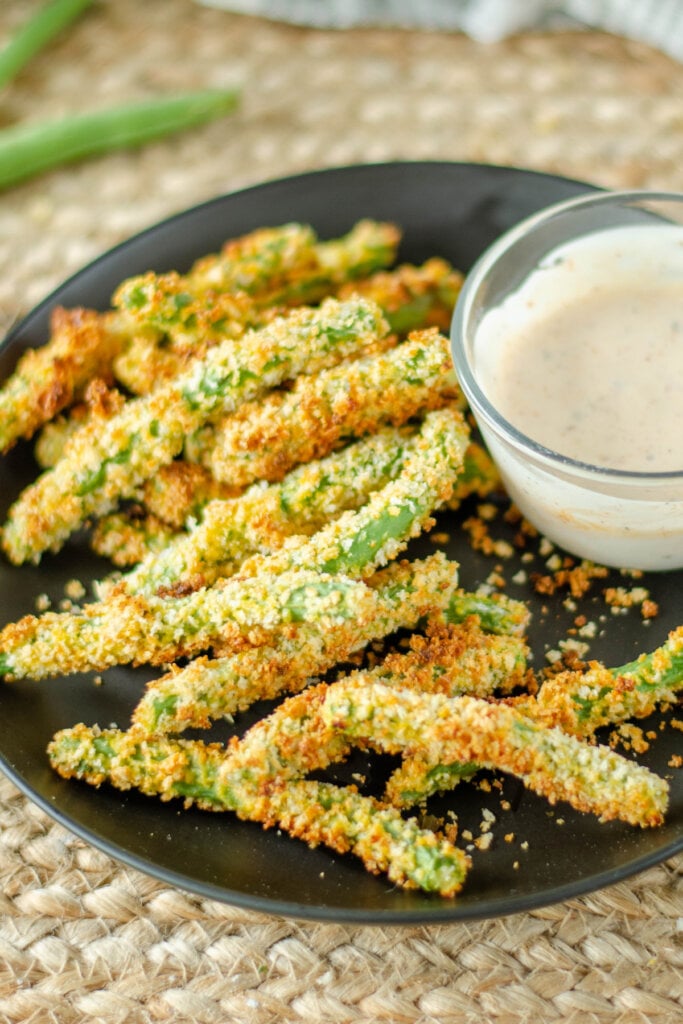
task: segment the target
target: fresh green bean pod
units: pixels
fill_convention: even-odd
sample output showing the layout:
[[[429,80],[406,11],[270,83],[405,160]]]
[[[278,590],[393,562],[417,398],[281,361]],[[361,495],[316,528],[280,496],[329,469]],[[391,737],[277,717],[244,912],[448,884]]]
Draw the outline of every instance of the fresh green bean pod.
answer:
[[[118,414],[103,422],[97,421],[77,432],[70,440],[60,461],[23,492],[10,510],[3,534],[3,547],[11,562],[37,561],[46,549],[57,550],[68,536],[90,516],[108,513],[120,498],[134,494],[136,487],[180,452],[186,435],[208,420],[221,415],[307,368],[324,367],[362,349],[387,331],[378,307],[359,299],[343,303],[330,299],[314,310],[301,309],[272,322],[268,327],[244,335],[237,347],[231,339],[212,349],[203,360],[195,360],[188,370],[145,397],[128,401]]]
[[[92,4],[92,0],[52,0],[44,3],[15,32],[7,44],[0,52],[0,89],[9,83],[29,61],[57,35],[80,15],[86,8]]]
[[[137,147],[156,139],[199,125],[234,111],[239,95],[236,89],[221,90],[202,90],[129,103],[92,112],[69,115],[57,120],[22,124],[3,128],[0,138],[0,188],[5,188],[55,167],[119,149]]]

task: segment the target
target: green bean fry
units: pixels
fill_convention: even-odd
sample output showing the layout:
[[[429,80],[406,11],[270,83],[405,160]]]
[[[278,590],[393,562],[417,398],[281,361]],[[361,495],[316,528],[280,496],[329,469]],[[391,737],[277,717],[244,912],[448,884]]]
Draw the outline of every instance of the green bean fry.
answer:
[[[121,281],[107,310],[54,309],[46,344],[23,354],[0,390],[0,454],[32,437],[40,475],[13,500],[1,533],[2,552],[13,566],[37,562],[66,545],[87,545],[107,562],[87,601],[26,615],[0,629],[0,678],[13,685],[123,666],[156,666],[156,675],[132,695],[128,728],[83,722],[55,733],[46,755],[59,776],[151,796],[249,821],[358,860],[392,884],[453,899],[465,885],[471,859],[458,841],[458,796],[492,784],[509,774],[548,804],[566,803],[579,813],[641,829],[661,826],[669,808],[669,782],[616,746],[634,722],[677,705],[683,683],[683,625],[657,648],[613,669],[597,661],[573,668],[534,669],[530,606],[501,591],[503,568],[467,590],[472,562],[450,560],[438,545],[457,553],[473,523],[466,501],[488,520],[505,494],[498,468],[480,441],[453,370],[447,333],[464,276],[438,255],[419,265],[399,263],[400,227],[366,218],[334,238],[320,238],[311,225],[293,222],[246,231],[178,272],[149,270]],[[34,28],[4,64],[16,68],[86,4],[85,0],[58,0],[54,20]],[[152,105],[129,124],[123,113],[107,115],[125,141],[148,132]],[[236,98],[220,92],[193,109],[195,118],[227,109]],[[460,785],[448,814],[436,820],[429,798]],[[29,134],[16,151],[29,153],[31,172],[46,161],[31,149]],[[191,115],[181,104],[165,109],[170,120]],[[103,144],[98,120],[90,149]],[[609,746],[600,743],[604,728],[614,727]],[[81,141],[65,158],[87,150]]]
[[[434,329],[412,334],[408,340],[388,352],[344,363],[318,374],[299,377],[290,391],[275,391],[261,402],[247,403],[217,426],[199,432],[185,444],[188,457],[207,466],[216,478],[237,486],[244,486],[258,479],[278,480],[294,465],[324,456],[349,439],[362,436],[388,423],[399,425],[412,417],[451,402],[460,403],[459,391],[453,373],[447,340]]]
[[[11,562],[37,561],[46,549],[57,550],[66,538],[91,515],[109,512],[120,497],[129,497],[137,486],[181,451],[185,436],[209,419],[223,414],[297,373],[302,365],[324,367],[364,348],[387,331],[379,308],[360,299],[343,303],[330,299],[317,309],[301,309],[243,337],[237,347],[230,339],[212,349],[203,361],[197,359],[185,372],[145,397],[129,402],[107,422],[88,425],[71,438],[61,459],[24,492],[10,510],[3,534],[3,547]]]

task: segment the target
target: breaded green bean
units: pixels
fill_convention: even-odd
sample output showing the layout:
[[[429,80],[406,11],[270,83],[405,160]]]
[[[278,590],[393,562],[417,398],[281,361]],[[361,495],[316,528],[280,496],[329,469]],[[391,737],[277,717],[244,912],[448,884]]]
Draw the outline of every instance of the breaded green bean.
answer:
[[[414,449],[396,479],[374,493],[358,511],[346,511],[303,543],[299,537],[286,540],[281,548],[272,554],[251,556],[241,566],[240,573],[280,572],[297,567],[315,567],[321,572],[366,577],[402,551],[410,538],[417,536],[433,522],[432,513],[450,497],[469,439],[469,430],[462,416],[456,409],[448,408],[427,414],[420,427]]]
[[[248,639],[271,631],[288,622],[319,621],[323,627],[348,619],[361,622],[373,614],[377,598],[368,586],[347,578],[302,570],[250,578],[232,577],[213,587],[195,591],[186,596],[167,599],[113,594],[105,601],[86,605],[78,613],[48,612],[39,617],[29,615],[0,631],[0,674],[8,681],[29,677],[35,679],[91,670],[100,671],[117,664],[166,663],[207,650],[214,641]]]
[[[121,410],[126,400],[122,392],[110,386],[106,378],[95,376],[86,384],[81,400],[70,408],[68,412],[45,423],[36,439],[34,446],[34,455],[39,466],[45,469],[51,468],[59,461],[70,438],[87,423],[95,421],[101,423],[115,415]]]
[[[459,476],[452,497],[447,504],[448,509],[457,510],[465,499],[474,495],[482,499],[497,491],[502,492],[503,487],[498,468],[483,447],[473,440],[468,447],[465,457],[462,472]]]
[[[138,330],[142,329],[148,337],[161,336],[183,346],[204,345],[207,334],[218,340],[240,334],[245,326],[251,326],[255,307],[253,296],[279,285],[294,271],[307,269],[315,264],[314,254],[315,234],[309,226],[296,224],[286,224],[280,227],[260,229],[227,243],[220,254],[203,257],[185,275],[174,271],[159,274],[152,271],[126,279],[117,287],[112,299],[113,306]]]
[[[270,643],[211,660],[200,658],[151,682],[133,714],[133,723],[149,733],[179,732],[191,727],[207,728],[212,721],[244,710],[257,700],[271,699],[284,692],[294,692],[304,687],[310,679],[345,661],[372,641],[387,636],[399,629],[414,629],[421,619],[445,607],[457,581],[457,567],[439,552],[424,561],[394,563],[367,580],[376,598],[376,611],[364,622],[349,621],[322,629],[307,623],[281,628]]]
[[[182,459],[178,459],[160,468],[154,476],[143,483],[140,489],[140,502],[153,515],[178,531],[188,526],[190,522],[201,517],[204,509],[209,502],[216,500],[230,499],[241,493],[242,489],[233,487],[217,480],[203,467]]]
[[[271,628],[282,622],[323,616],[352,617],[354,603],[369,602],[367,588],[354,588],[348,577],[368,576],[398,554],[430,521],[431,511],[448,497],[467,443],[467,428],[459,412],[449,409],[429,414],[422,425],[419,444],[398,478],[376,492],[358,512],[347,512],[309,539],[293,536],[279,551],[267,556],[255,555],[244,562],[239,575],[181,597],[135,596],[113,590],[105,600],[86,606],[81,613],[47,613],[40,618],[28,616],[0,632],[0,673],[16,678],[101,669],[118,663],[165,662],[206,649],[216,637],[236,635],[256,626]]]
[[[138,510],[128,510],[103,517],[94,524],[90,539],[90,547],[98,556],[109,559],[118,569],[125,569],[135,565],[152,554],[162,554],[166,548],[177,540],[178,532],[153,515],[142,512]]]
[[[34,446],[34,458],[41,469],[48,469],[55,465],[61,457],[67,442],[72,435],[83,426],[89,413],[88,409],[83,403],[79,403],[70,410],[68,414],[63,414],[45,423],[36,438]]]
[[[199,432],[187,440],[186,451],[191,459],[208,466],[215,478],[231,484],[244,486],[258,479],[278,480],[293,466],[325,455],[351,438],[360,437],[386,424],[398,425],[430,409],[438,408],[449,402],[460,403],[461,399],[453,371],[448,341],[434,329],[412,334],[409,339],[388,352],[349,361],[318,374],[299,377],[290,391],[274,391],[259,402],[249,402],[216,426]]]
[[[528,649],[521,639],[530,618],[527,606],[499,594],[488,597],[470,594],[457,590],[442,613],[444,621],[452,626],[458,624],[465,628],[462,654],[450,642],[440,657],[442,662],[446,655],[450,665],[448,672],[444,671],[440,691],[448,696],[463,694],[474,696],[486,696],[498,691],[507,693],[525,684]],[[387,792],[390,802],[406,806],[422,803],[432,794],[453,788],[460,780],[475,773],[480,766],[469,762],[444,764],[432,758],[427,748],[420,748],[412,752],[406,752],[402,763],[394,770],[387,783]],[[374,677],[377,681],[387,680],[393,685],[409,685],[412,690],[432,691],[436,688],[413,671],[402,671],[398,680],[395,673],[379,670]],[[431,643],[426,649],[433,653],[438,667],[440,658]],[[391,667],[391,656],[381,668]]]
[[[181,279],[189,294],[241,292],[251,295],[269,292],[272,288],[286,283],[293,275],[305,271],[317,263],[315,252],[317,235],[310,225],[291,222],[280,226],[258,228],[241,236],[227,240],[219,252],[199,257]],[[149,305],[133,303],[137,314],[143,317],[145,308],[154,317],[154,298]],[[131,292],[127,283],[121,290]]]
[[[544,727],[557,727],[568,734],[581,738],[590,738],[598,728],[648,716],[659,708],[675,703],[683,683],[683,627],[671,633],[665,644],[650,654],[643,654],[636,661],[615,669],[609,669],[595,661],[585,672],[567,671],[545,680],[536,696],[513,697],[509,702],[517,710]],[[441,764],[422,749],[396,770],[390,782],[392,799],[403,793],[403,805],[425,800],[432,793],[449,789],[464,775],[470,774],[478,768],[473,764]]]
[[[3,547],[11,562],[37,561],[46,549],[57,550],[68,536],[90,516],[108,513],[120,498],[132,495],[138,485],[179,454],[186,435],[208,420],[221,416],[305,368],[324,367],[363,349],[386,332],[386,325],[377,307],[361,299],[342,303],[329,299],[316,310],[300,309],[260,330],[246,334],[237,346],[229,340],[213,348],[204,359],[195,361],[187,371],[143,398],[129,401],[119,413],[102,424],[98,422],[74,434],[57,466],[41,475],[12,505],[3,533]]]
[[[415,634],[411,637],[408,651],[388,654],[381,664],[363,675],[368,680],[386,682],[393,687],[406,687],[424,693],[440,693],[446,696],[466,695],[485,698],[497,691],[507,693],[524,684],[527,670],[528,647],[520,637],[490,634],[483,631],[475,618],[462,623],[445,625],[434,622],[428,626],[426,635]]]
[[[434,694],[420,694],[379,684],[365,685],[354,679],[328,687],[322,716],[345,736],[391,753],[422,747],[428,748],[431,763],[472,763],[509,772],[521,778],[526,786],[554,803],[560,800],[569,802],[576,810],[597,814],[602,821],[617,819],[643,827],[661,825],[668,803],[668,785],[664,779],[606,747],[592,746],[555,728],[543,728],[512,707],[466,696],[449,698]]]
[[[592,662],[584,672],[566,671],[546,679],[542,684],[535,698],[523,699],[519,706],[522,711],[540,723],[555,726],[574,736],[591,737],[600,727],[619,724],[631,719],[647,717],[659,708],[677,703],[683,684],[683,626],[670,633],[665,643],[652,652],[640,655],[636,660],[620,667],[610,669],[597,662]]]
[[[401,237],[401,230],[395,223],[377,221],[367,218],[358,221],[345,236],[318,241],[314,247],[316,267],[314,272],[293,273],[279,288],[269,288],[260,300],[262,306],[276,306],[318,302],[331,292],[335,292],[346,282],[364,278],[381,268],[386,268],[395,262]]]
[[[341,510],[359,507],[371,491],[389,481],[401,468],[405,443],[414,432],[412,428],[387,427],[321,460],[298,466],[278,484],[257,483],[244,493],[214,479],[206,468],[179,459],[168,465],[142,486],[141,503],[151,515],[115,513],[98,521],[92,539],[92,548],[122,567],[135,565],[150,553],[158,554],[162,547],[170,546],[162,561],[176,561],[191,549],[192,573],[186,565],[182,575],[195,575],[205,571],[227,574],[221,567],[229,553],[264,551],[277,547],[286,535],[312,533]],[[153,575],[161,570],[161,560],[150,567]],[[115,537],[121,537],[121,546],[116,548]],[[187,525],[193,539],[183,530]],[[157,534],[164,538],[160,545]],[[170,527],[176,530],[174,539]]]
[[[227,337],[239,337],[245,329],[262,327],[275,313],[288,307],[317,303],[343,282],[393,261],[400,236],[396,226],[367,220],[359,222],[345,237],[320,243],[310,227],[297,224],[261,229],[227,244],[218,256],[203,257],[186,275],[148,273],[125,281],[115,292],[113,303],[144,337],[143,343],[129,346],[114,365],[118,377],[133,393],[142,394],[181,371],[190,356],[203,355],[211,346]]]
[[[164,801],[176,797],[209,810],[231,810],[243,819],[263,822],[266,827],[277,826],[313,846],[323,843],[339,853],[354,852],[372,873],[385,872],[395,884],[451,896],[461,889],[468,865],[468,857],[448,841],[432,832],[420,829],[414,819],[403,819],[398,812],[352,790],[327,783],[298,779],[281,780],[264,771],[263,765],[235,766],[234,749],[226,754],[223,746],[158,737],[151,739],[133,731],[101,730],[80,725],[56,734],[48,749],[51,764],[62,777],[82,779],[98,787],[105,781],[124,791],[135,787],[149,795],[159,795]]]
[[[427,649],[440,648],[438,661],[425,656],[424,645],[417,644],[410,653],[394,656],[387,666],[381,664],[374,669],[355,673],[333,684],[319,684],[285,700],[268,716],[256,722],[239,740],[232,743],[232,755],[240,769],[265,771],[272,777],[289,778],[323,769],[347,756],[353,741],[351,733],[338,728],[325,712],[331,689],[370,689],[382,685],[378,680],[390,678],[392,690],[404,683],[410,686],[420,686],[439,692],[460,688],[463,678],[462,638],[456,631],[435,633],[435,641],[427,640]],[[479,659],[475,669],[479,675],[478,686],[491,686],[491,666]]]
[[[337,787],[329,783],[302,780],[285,784],[279,791],[268,796],[269,807],[266,824],[280,827],[291,835],[303,839],[310,845],[324,844],[340,853],[352,852],[361,859],[367,870],[374,874],[385,873],[391,882],[404,888],[417,889],[451,898],[461,891],[470,863],[468,856],[445,838],[429,830],[421,829],[415,819],[403,817],[394,809],[356,792],[351,787]]]
[[[232,320],[242,325],[249,322],[249,312],[258,309],[315,303],[344,282],[391,263],[395,257],[400,234],[395,225],[366,220],[357,223],[348,234],[332,241],[319,242],[311,226],[291,223],[280,227],[260,229],[226,244],[219,255],[202,257],[185,276],[174,272],[163,274],[149,273],[125,280],[115,292],[112,304],[142,327],[158,330],[168,337],[195,340],[217,328],[221,333]]]
[[[93,311],[85,309],[66,310],[58,306],[51,314],[50,341],[40,348],[27,350],[20,359],[14,371],[0,389],[0,452],[8,449],[20,438],[30,438],[36,430],[79,397],[88,382],[95,375],[110,375],[112,359],[121,346],[122,338],[110,325],[110,320]]]
[[[416,448],[419,438],[413,431],[388,428],[323,459],[297,467],[278,484],[256,484],[237,499],[212,501],[205,506],[199,523],[186,534],[182,534],[161,552],[151,555],[115,584],[131,593],[153,593],[161,588],[168,590],[181,584],[208,585],[220,576],[235,572],[244,559],[255,552],[267,553],[278,548],[287,536],[312,534],[346,510],[360,508],[372,493],[397,477]],[[98,588],[100,595],[108,589],[106,584]]]
[[[414,330],[433,326],[444,332],[449,329],[453,312],[463,281],[463,276],[452,268],[448,262],[435,256],[421,265],[402,264],[391,270],[382,270],[364,279],[346,283],[336,293],[338,298],[346,298],[353,294],[360,294],[375,301],[382,309],[393,331],[399,335],[405,335]]]
[[[354,678],[363,680],[364,685],[380,682],[395,688],[408,688],[419,693],[438,693],[450,697],[464,694],[477,697],[487,697],[497,691],[506,693],[524,685],[527,675],[528,647],[518,636],[487,634],[481,629],[475,616],[456,625],[428,626],[426,637],[416,633],[410,640],[410,649],[407,653],[389,654],[379,666]],[[430,746],[424,745],[413,751],[404,751],[403,761],[392,773],[387,782],[387,793],[390,801],[403,807],[422,802],[432,793],[453,787],[460,778],[469,776],[478,770],[477,764],[459,762],[446,764],[433,760]]]
[[[530,609],[524,602],[511,598],[502,593],[494,593],[490,595],[470,593],[459,590],[455,592],[445,613],[446,620],[453,623],[460,622],[472,616],[476,616],[482,629],[489,633],[523,636],[530,622]]]

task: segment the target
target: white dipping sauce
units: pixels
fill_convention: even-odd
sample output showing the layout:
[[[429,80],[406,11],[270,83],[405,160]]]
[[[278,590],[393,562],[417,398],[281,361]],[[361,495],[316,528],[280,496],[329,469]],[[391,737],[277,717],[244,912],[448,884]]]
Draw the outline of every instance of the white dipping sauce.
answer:
[[[508,433],[501,423],[479,416],[481,430],[513,500],[542,533],[574,554],[613,566],[661,570],[683,566],[683,226],[663,222],[608,228],[566,243],[549,253],[501,303],[487,311],[474,329],[470,366],[489,403],[512,426],[543,448],[536,450]]]
[[[474,359],[478,381],[491,402],[510,423],[533,440],[558,453],[598,467],[639,472],[683,472],[683,227],[641,226],[611,228],[574,240],[554,250],[500,306],[489,311],[477,328]]]

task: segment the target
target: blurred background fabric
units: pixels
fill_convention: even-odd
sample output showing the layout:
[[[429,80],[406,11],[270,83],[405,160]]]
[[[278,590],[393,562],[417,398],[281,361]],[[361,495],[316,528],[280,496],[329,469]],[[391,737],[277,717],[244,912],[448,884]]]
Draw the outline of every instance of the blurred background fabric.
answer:
[[[416,27],[462,31],[481,42],[498,41],[513,33],[532,28],[542,29],[584,26],[611,32],[648,43],[679,59],[683,59],[683,0],[421,0],[414,2],[407,0],[200,0],[205,4],[247,14],[258,15],[301,25],[341,29],[361,25]]]

